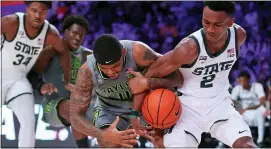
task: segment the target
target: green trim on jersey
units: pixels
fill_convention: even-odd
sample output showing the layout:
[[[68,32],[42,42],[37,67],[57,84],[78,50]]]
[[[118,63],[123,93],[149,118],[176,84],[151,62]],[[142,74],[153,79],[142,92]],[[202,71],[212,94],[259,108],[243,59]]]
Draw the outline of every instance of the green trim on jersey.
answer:
[[[203,38],[204,44],[206,51],[207,55],[211,58],[213,58],[217,57],[225,51],[229,44],[231,36],[231,32],[229,28],[228,28],[227,32],[228,30],[228,36],[226,42],[226,43],[222,49],[217,53],[214,55],[211,54],[209,49],[208,48],[207,41],[204,31],[204,29],[201,29],[201,33]]]
[[[239,52],[238,41],[238,35],[236,27],[235,26],[237,25],[233,26],[235,33],[235,41],[236,49],[235,47],[236,53],[236,58],[240,57],[239,56]]]

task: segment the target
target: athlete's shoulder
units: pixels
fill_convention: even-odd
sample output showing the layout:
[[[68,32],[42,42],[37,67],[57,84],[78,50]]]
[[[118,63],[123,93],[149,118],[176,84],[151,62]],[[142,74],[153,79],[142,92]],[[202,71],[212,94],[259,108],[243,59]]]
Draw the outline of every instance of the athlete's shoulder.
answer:
[[[252,83],[255,87],[256,88],[262,88],[264,86],[260,83],[258,82],[254,82]]]
[[[238,45],[241,46],[243,44],[247,37],[247,34],[244,28],[239,25],[234,23],[232,26],[232,27],[236,29],[238,41]]]
[[[11,28],[13,28],[13,26],[18,26],[19,22],[19,18],[18,15],[14,14],[9,14],[11,15],[7,15],[1,18],[1,23],[2,27],[6,27],[4,26]]]

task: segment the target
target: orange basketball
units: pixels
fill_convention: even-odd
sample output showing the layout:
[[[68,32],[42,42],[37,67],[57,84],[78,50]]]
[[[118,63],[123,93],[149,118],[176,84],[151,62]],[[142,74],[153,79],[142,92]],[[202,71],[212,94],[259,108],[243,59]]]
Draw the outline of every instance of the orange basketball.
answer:
[[[174,125],[177,121],[181,115],[182,111],[182,106],[178,96],[175,95],[175,93],[167,89],[158,89],[151,91],[145,98],[143,102],[141,111],[146,122],[152,126],[153,127],[161,129],[165,129],[170,127]]]

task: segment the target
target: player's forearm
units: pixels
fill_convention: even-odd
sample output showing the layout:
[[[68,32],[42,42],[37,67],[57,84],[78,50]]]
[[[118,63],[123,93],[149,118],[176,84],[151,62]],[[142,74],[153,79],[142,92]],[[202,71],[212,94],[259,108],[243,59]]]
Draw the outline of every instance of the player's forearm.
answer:
[[[148,78],[148,82],[149,90],[153,90],[159,88],[172,88],[182,85],[183,81],[183,78],[179,71],[178,70],[176,71],[164,78]]]
[[[88,136],[95,137],[93,138],[101,139],[102,135],[102,130],[101,130],[97,128],[93,125],[92,124],[91,122],[86,119],[85,120],[85,116],[78,114],[72,114],[70,120],[71,118],[71,125],[78,131]]]
[[[253,110],[258,108],[262,105],[260,103],[259,105],[253,106],[246,108],[246,110]]]
[[[60,61],[62,69],[63,69],[64,74],[64,78],[65,84],[68,84],[70,81],[70,74],[71,64],[71,60],[69,52],[62,52],[60,55],[60,60],[62,61]]]
[[[145,97],[147,94],[147,92],[145,92],[138,94],[134,95],[133,99],[133,103],[132,108],[137,111],[140,111],[141,106]]]

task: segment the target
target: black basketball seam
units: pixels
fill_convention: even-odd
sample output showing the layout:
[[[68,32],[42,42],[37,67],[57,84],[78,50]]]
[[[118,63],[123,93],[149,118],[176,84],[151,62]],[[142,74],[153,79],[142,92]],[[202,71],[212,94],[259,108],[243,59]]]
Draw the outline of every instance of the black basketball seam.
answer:
[[[175,97],[174,104],[171,109],[167,116],[165,118],[162,122],[162,126],[163,128],[163,124],[167,117],[169,116],[173,109],[176,103],[176,95]]]
[[[152,121],[152,124],[154,124],[152,117],[149,111],[148,107],[149,103],[148,105],[149,97],[149,96],[148,94],[147,101],[147,105],[146,105],[148,113],[149,114]]]
[[[163,94],[163,93],[165,90],[164,88],[160,96],[160,99],[158,107],[157,118],[157,128],[158,126],[159,116],[160,106]]]

